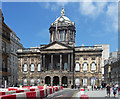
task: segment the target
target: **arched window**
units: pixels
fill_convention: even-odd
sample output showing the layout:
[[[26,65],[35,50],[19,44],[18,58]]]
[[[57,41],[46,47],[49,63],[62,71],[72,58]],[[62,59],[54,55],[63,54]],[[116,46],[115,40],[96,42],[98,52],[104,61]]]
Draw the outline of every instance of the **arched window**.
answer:
[[[87,78],[83,78],[83,86],[87,86]]]
[[[24,78],[23,83],[23,85],[27,85],[27,80],[28,79]]]
[[[27,71],[27,64],[24,64],[24,71]]]
[[[34,64],[31,64],[31,71],[34,71]]]
[[[91,70],[94,71],[96,70],[96,64],[93,62],[91,65]]]
[[[34,79],[32,77],[30,84],[30,85],[34,85]]]
[[[75,71],[80,71],[80,65],[81,64],[77,63],[76,62]]]
[[[75,80],[75,84],[78,85],[80,84],[80,82],[79,78],[76,78]]]
[[[41,71],[41,64],[38,64],[38,71]]]
[[[64,63],[64,70],[67,70],[68,66],[68,64],[66,63]]]
[[[83,71],[87,71],[87,66],[89,65],[85,62],[83,65]]]

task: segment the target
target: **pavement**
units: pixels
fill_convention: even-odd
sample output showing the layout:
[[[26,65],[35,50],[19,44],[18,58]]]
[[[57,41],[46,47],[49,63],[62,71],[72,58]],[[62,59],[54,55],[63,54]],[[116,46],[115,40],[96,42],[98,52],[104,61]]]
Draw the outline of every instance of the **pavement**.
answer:
[[[45,98],[43,99],[80,99],[81,94],[84,94],[79,91],[80,90],[66,88],[66,89],[61,90],[50,95],[49,95]],[[109,97],[107,97],[106,90],[104,89],[102,90],[96,90],[92,91],[92,90],[89,91],[85,90],[84,93],[85,94],[90,98],[88,99],[120,99],[120,98],[117,97],[120,97],[120,95],[117,94],[116,98],[114,98],[113,92],[111,92],[111,96]]]

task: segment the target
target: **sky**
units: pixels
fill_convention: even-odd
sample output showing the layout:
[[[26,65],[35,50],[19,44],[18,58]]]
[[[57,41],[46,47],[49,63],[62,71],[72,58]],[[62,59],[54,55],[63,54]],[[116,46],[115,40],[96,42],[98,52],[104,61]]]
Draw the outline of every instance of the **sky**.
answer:
[[[17,35],[21,40],[22,45],[27,48],[32,47],[39,47],[41,43],[42,44],[48,44],[49,42],[49,28],[52,23],[56,20],[56,18],[60,16],[62,7],[64,7],[65,11],[65,15],[73,22],[75,22],[76,32],[76,36],[75,43],[76,41],[76,46],[80,46],[83,44],[86,46],[92,46],[96,44],[110,44],[110,51],[112,52],[117,50],[118,48],[118,3],[114,2],[92,2],[92,0],[89,0],[89,2],[2,2],[2,9],[4,17],[5,22]]]

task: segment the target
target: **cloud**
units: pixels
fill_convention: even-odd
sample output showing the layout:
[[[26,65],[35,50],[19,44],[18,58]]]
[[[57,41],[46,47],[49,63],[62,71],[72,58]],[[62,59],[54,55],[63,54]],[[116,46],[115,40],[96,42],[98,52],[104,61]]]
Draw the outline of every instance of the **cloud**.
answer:
[[[57,0],[57,1],[53,3],[51,2],[49,2],[45,3],[44,7],[47,9],[51,9],[51,11],[57,11],[58,9],[63,7],[68,4],[68,0],[66,0],[63,2],[60,1],[62,0]]]
[[[106,15],[108,20],[107,21],[107,25],[111,28],[107,28],[111,31],[112,30],[116,32],[117,30],[118,32],[118,4],[116,3],[111,3],[108,7],[107,12],[106,10]]]
[[[94,19],[98,17],[99,15],[104,14],[106,18],[106,20],[104,19],[105,20],[104,23],[105,27],[107,31],[111,31],[115,32],[118,31],[118,3],[116,2],[110,2],[108,3],[107,1],[101,2],[93,2],[93,0],[86,0],[89,2],[80,2],[80,4],[79,9],[81,14],[88,17],[89,18],[90,18]]]
[[[81,14],[86,15],[84,16],[88,16],[92,18],[95,18],[102,13],[103,13],[103,11],[107,3],[108,2],[94,2],[91,0],[86,0],[89,2],[84,1],[86,2],[80,2],[79,11],[80,9]]]

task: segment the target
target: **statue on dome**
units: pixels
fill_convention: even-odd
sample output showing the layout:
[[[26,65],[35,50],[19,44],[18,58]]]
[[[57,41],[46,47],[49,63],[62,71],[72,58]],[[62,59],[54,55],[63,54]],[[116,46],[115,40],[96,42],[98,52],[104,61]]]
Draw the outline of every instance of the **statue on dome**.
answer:
[[[61,11],[61,16],[65,16],[65,11],[63,7]]]

